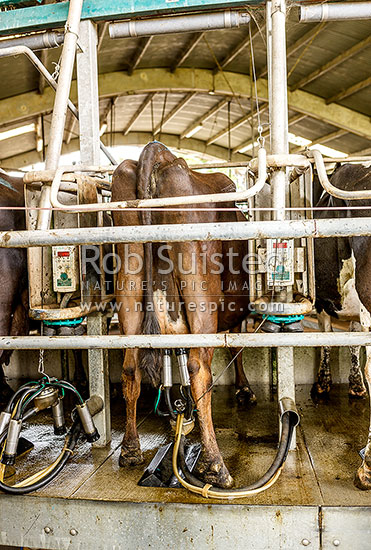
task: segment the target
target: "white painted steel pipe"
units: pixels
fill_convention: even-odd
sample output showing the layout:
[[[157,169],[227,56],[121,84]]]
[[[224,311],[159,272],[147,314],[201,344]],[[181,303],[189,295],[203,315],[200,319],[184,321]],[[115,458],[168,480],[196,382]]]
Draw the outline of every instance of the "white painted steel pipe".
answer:
[[[43,64],[30,48],[25,45],[14,45],[16,46],[0,47],[0,58],[5,57],[19,55],[23,54],[27,56],[40,73],[46,80],[51,87],[56,91],[57,89],[57,83]],[[101,150],[113,165],[117,165],[117,162],[106,147],[101,140],[100,145]],[[79,114],[77,109],[70,99],[68,99],[67,106],[71,113],[79,120]],[[51,171],[39,171],[40,174],[45,172],[47,173],[51,173]],[[32,180],[35,181],[43,181],[45,180]],[[52,176],[50,179],[45,181],[51,181]],[[53,176],[56,171],[53,170]]]
[[[341,219],[323,219],[268,221],[224,223],[172,224],[141,226],[125,226],[61,229],[55,229],[40,231],[6,231],[0,232],[0,247],[9,248],[23,248],[37,246],[72,245],[85,245],[117,243],[164,242],[179,242],[225,240],[227,241],[269,238],[281,238],[286,239],[312,237],[316,238],[333,237],[345,237],[366,235],[371,236],[371,218]]]
[[[348,200],[367,200],[371,199],[371,190],[348,191],[340,189],[333,185],[332,185],[327,176],[326,170],[322,155],[320,151],[316,150],[311,150],[310,153],[313,156],[318,175],[319,180],[322,186],[327,193],[341,199]]]
[[[35,51],[59,47],[63,43],[64,39],[64,35],[63,33],[51,31],[39,34],[36,34],[28,36],[22,36],[18,38],[14,38],[0,41],[0,49],[17,46],[25,46]]]
[[[271,68],[272,80],[270,88],[271,94],[270,100],[271,110],[271,149],[273,155],[287,155],[289,152],[288,139],[288,116],[287,93],[286,47],[286,5],[284,0],[273,0],[271,9],[272,37],[272,57]],[[273,207],[276,209],[274,215],[276,220],[285,220],[285,207],[286,187],[287,181],[286,172],[284,168],[277,167],[273,174],[271,179],[273,195]]]
[[[0,337],[0,349],[6,349],[10,350],[21,349],[111,349],[136,348],[149,348],[158,349],[167,348],[232,347],[306,347],[329,346],[343,347],[371,345],[371,333],[361,332],[338,332],[334,333],[307,332],[303,333],[253,333],[227,334],[223,333],[215,334],[136,335],[72,336],[65,337],[27,336]]]
[[[111,39],[167,34],[205,31],[228,28],[235,28],[249,24],[250,18],[247,12],[233,11],[228,11],[221,12],[196,14],[166,17],[150,19],[136,20],[131,20],[114,23],[109,24],[109,34]]]
[[[58,196],[61,181],[66,168],[62,167],[57,169],[52,183],[50,198],[53,207],[70,212],[87,212],[117,209],[159,207],[215,203],[238,202],[243,202],[260,192],[263,187],[267,179],[266,158],[266,152],[264,148],[258,149],[258,177],[256,183],[250,188],[244,191],[240,192],[223,193],[160,198],[123,201],[104,203],[95,203],[79,205],[67,205],[60,202]],[[73,167],[74,171],[81,168],[77,167]]]
[[[339,21],[346,20],[352,20],[371,19],[371,2],[349,2],[329,3],[324,3],[305,6],[301,6],[299,12],[299,22]]]
[[[66,116],[75,58],[76,50],[83,0],[70,0],[69,9],[65,30],[65,38],[61,56],[60,67],[60,71],[53,110],[51,124],[49,142],[46,156],[45,165],[45,169],[55,169],[58,167],[62,146]],[[50,187],[44,186],[41,193],[39,206],[43,209],[39,211],[37,226],[37,230],[44,230],[49,228],[51,219],[50,200]]]

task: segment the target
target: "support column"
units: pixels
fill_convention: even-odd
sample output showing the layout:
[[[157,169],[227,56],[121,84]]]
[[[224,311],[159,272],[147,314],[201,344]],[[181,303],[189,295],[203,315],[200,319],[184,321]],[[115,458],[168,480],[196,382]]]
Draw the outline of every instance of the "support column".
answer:
[[[87,20],[80,23],[79,44],[82,51],[78,51],[77,60],[78,107],[79,111],[81,160],[82,164],[99,165],[100,161],[99,114],[97,47],[98,42],[96,25],[92,21]],[[108,354],[107,350],[88,350],[89,383],[90,395],[98,395],[103,398],[104,406],[103,411],[97,415],[94,420],[101,437],[94,445],[101,447],[107,445],[111,439],[110,408],[109,379]],[[106,317],[100,313],[92,313],[87,318],[88,335],[101,335],[106,334]],[[97,216],[95,212],[93,215],[80,216],[80,225],[87,227],[97,225]],[[96,273],[87,273],[87,283],[96,281]],[[90,284],[90,293],[94,286]],[[89,296],[84,296],[84,299],[89,300]],[[89,283],[87,286],[89,294]]]
[[[289,153],[288,134],[287,76],[286,57],[286,5],[285,0],[272,0],[270,7],[268,3],[267,17],[272,18],[267,26],[271,26],[272,38],[272,44],[271,59],[267,61],[271,71],[271,82],[269,86],[269,96],[271,119],[271,154],[285,154]],[[277,348],[278,395],[278,399],[288,397],[295,399],[294,352],[292,347]],[[286,190],[289,183],[285,169],[273,171],[272,177],[273,207],[277,209],[274,213],[274,219],[280,221],[285,220]],[[285,292],[281,292],[282,298],[289,302],[292,295],[292,287],[286,287]],[[293,435],[291,450],[296,448],[296,434]]]

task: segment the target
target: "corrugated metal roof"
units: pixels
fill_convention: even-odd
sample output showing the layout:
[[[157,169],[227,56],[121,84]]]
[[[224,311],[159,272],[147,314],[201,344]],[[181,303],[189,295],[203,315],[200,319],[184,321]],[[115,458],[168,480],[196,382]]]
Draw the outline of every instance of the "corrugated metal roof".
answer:
[[[300,97],[301,108],[290,105],[289,120],[302,111],[306,116],[290,125],[290,132],[313,141],[323,138],[327,145],[349,154],[369,149],[371,144],[364,130],[358,131],[356,116],[347,118],[344,134],[336,131],[343,127],[342,120],[318,116],[315,106],[304,103],[316,96],[323,99],[336,98],[328,107],[343,106],[366,117],[371,117],[370,84],[355,92],[338,99],[335,95],[369,79],[371,64],[371,42],[356,53],[322,75],[306,83],[303,79],[344,53],[371,35],[371,21],[332,22],[324,25],[298,23],[297,8],[292,6],[289,10],[287,30],[289,88],[295,88],[302,80],[305,84],[298,89],[309,93]],[[250,46],[246,45],[223,69],[221,79],[216,60],[221,65],[238,46],[245,43],[249,36],[249,28],[207,32],[175,72],[186,68],[204,70],[200,74],[208,78],[213,71],[222,83],[214,95],[212,89],[203,89],[198,93],[163,126],[163,134],[179,136],[226,97],[230,98],[229,115],[228,104],[203,122],[202,126],[188,143],[210,153],[209,141],[222,148],[224,158],[228,157],[228,148],[237,150],[239,145],[247,142],[257,135],[256,103],[249,98],[252,83],[250,75],[251,55]],[[150,40],[139,38],[111,40],[105,31],[99,53],[99,73],[115,83],[118,74],[127,74],[141,48],[146,44],[147,48],[131,78],[136,84],[136,89],[112,89],[109,96],[100,98],[101,123],[108,122],[104,139],[109,143],[114,132],[116,141],[125,142],[123,133],[134,114],[144,102],[149,92],[144,84],[151,69],[163,69],[162,75],[167,74],[187,50],[195,35],[189,33],[154,37]],[[0,122],[0,131],[30,122],[37,122],[37,114],[42,115],[45,140],[47,144],[50,122],[50,108],[43,107],[43,98],[40,94],[40,112],[28,115],[29,94],[39,89],[39,75],[27,58],[20,57],[0,59],[0,112],[5,114]],[[132,125],[130,131],[141,141],[141,133],[146,136],[181,102],[190,90],[188,81],[183,90],[168,88],[164,90],[160,75],[153,91],[157,92]],[[2,166],[24,164],[25,159],[37,159],[32,153],[36,145],[35,133],[29,133],[19,137],[0,141],[0,161]],[[266,78],[265,20],[263,9],[255,8],[253,12],[252,34],[256,73],[261,79]],[[246,75],[243,93],[239,90],[233,96],[230,80],[235,75]],[[78,135],[78,124],[72,125],[72,117],[68,116],[64,140],[69,141]],[[61,50],[48,50],[46,64],[49,71],[53,72]],[[21,104],[16,117],[4,108],[15,95]],[[253,107],[255,116],[234,128],[234,124],[249,113]],[[264,131],[268,128],[268,114],[266,110],[261,117]],[[216,141],[211,139],[219,133],[223,134]],[[19,113],[24,104],[24,119]],[[301,44],[308,32],[311,37]],[[183,139],[179,145],[186,146],[187,140]],[[100,23],[98,31],[102,32],[104,24]],[[265,102],[259,101],[260,109]]]

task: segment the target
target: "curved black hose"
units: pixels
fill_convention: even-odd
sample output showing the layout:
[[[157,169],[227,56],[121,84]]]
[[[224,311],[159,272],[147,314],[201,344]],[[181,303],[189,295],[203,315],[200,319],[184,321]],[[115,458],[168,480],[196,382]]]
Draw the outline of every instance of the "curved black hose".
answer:
[[[175,422],[177,418],[177,416],[175,412],[174,413],[173,406],[171,400],[170,389],[169,387],[165,387],[164,391],[165,395],[165,399],[168,410],[171,417]]]
[[[289,450],[293,433],[295,422],[291,420],[291,414],[285,413],[282,418],[282,431],[279,445],[276,456],[271,466],[261,478],[257,481],[248,486],[235,489],[228,489],[228,492],[239,493],[257,489],[268,483],[285,461]],[[184,452],[185,438],[186,437],[182,436],[179,448],[178,458],[180,467],[187,481],[191,484],[201,488],[205,487],[205,483],[196,478],[189,470],[186,464]],[[212,490],[221,494],[225,493],[225,490],[213,486]]]
[[[185,395],[186,400],[185,419],[189,421],[192,417],[193,410],[194,404],[192,396],[190,387],[186,386],[185,388],[186,396]]]
[[[4,410],[4,412],[10,413],[11,412],[16,399],[21,393],[27,390],[31,390],[35,387],[34,386],[26,385],[22,386],[13,394],[13,395]]]
[[[22,487],[12,487],[0,482],[0,489],[8,494],[21,495],[29,493],[40,489],[52,481],[61,471],[67,462],[71,453],[68,451],[73,451],[79,437],[82,427],[78,417],[74,422],[69,432],[65,450],[62,458],[52,471],[41,480],[28,486]]]

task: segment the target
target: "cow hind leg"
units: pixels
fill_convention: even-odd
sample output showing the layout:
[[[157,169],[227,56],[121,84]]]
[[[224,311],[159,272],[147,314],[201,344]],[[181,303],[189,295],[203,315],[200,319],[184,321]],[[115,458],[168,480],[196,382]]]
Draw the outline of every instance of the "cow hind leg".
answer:
[[[235,371],[235,379],[236,399],[239,406],[243,406],[248,407],[256,405],[257,401],[256,395],[254,393],[245,374],[243,366],[243,361],[241,348],[230,348],[231,354],[234,359]]]
[[[362,399],[366,398],[367,394],[367,390],[364,381],[360,366],[360,346],[350,346],[351,362],[351,366],[349,374],[349,398]],[[360,331],[362,327],[359,322],[350,322],[350,331]]]
[[[255,405],[257,401],[256,397],[249,383],[243,368],[243,352],[241,348],[230,348],[231,355],[234,363],[235,369],[235,381],[236,399],[239,406],[248,407]],[[230,332],[236,333],[241,332],[241,323]]]
[[[312,388],[312,397],[326,397],[329,395],[332,385],[332,380],[330,364],[330,346],[325,346],[321,348],[321,355],[320,364],[317,375],[317,379]],[[323,311],[317,315],[319,328],[321,331],[328,332],[332,332],[331,320],[330,316]]]
[[[371,417],[370,422],[367,445],[365,451],[365,457],[355,476],[355,485],[362,490],[367,490],[371,489]],[[366,345],[366,354],[365,377],[368,385],[370,398],[371,400],[371,347]],[[371,324],[371,314],[362,307],[361,308],[361,319],[362,329],[369,332]]]
[[[126,419],[125,432],[121,446],[121,452],[119,460],[120,467],[133,466],[143,463],[143,456],[140,447],[139,437],[137,429],[136,412],[137,414],[137,402],[140,394],[141,380],[141,373],[139,367],[138,354],[138,350],[127,349],[125,355],[122,378],[123,386],[123,393],[126,403]]]
[[[188,364],[190,375],[192,392],[196,405],[201,434],[202,453],[197,465],[197,471],[202,477],[204,481],[218,487],[227,488],[233,486],[233,481],[225,465],[217,444],[212,420],[211,409],[211,391],[207,391],[210,387],[212,382],[210,365],[212,360],[213,350],[209,348],[202,348],[200,349],[192,349],[190,353]]]

